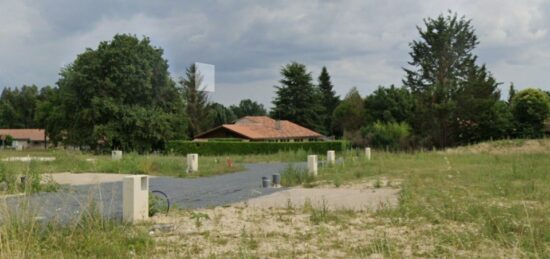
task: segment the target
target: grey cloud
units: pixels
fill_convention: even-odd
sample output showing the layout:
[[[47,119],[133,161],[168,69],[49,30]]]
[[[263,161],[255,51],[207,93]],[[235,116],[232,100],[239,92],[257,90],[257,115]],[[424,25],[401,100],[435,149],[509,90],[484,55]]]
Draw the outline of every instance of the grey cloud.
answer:
[[[39,85],[55,84],[61,67],[71,62],[87,47],[95,48],[100,41],[111,39],[115,33],[129,33],[149,36],[154,44],[164,49],[172,75],[176,78],[182,75],[189,64],[198,61],[216,65],[217,92],[212,95],[212,99],[229,105],[249,96],[269,106],[273,93],[273,85],[278,85],[280,67],[291,61],[304,62],[316,78],[323,64],[328,67],[339,94],[344,95],[350,87],[357,86],[362,94],[368,94],[379,85],[400,84],[403,74],[401,67],[407,66],[409,48],[408,43],[419,36],[415,25],[421,25],[423,18],[434,16],[452,9],[472,20],[481,42],[477,51],[480,62],[485,63],[500,82],[514,81],[518,87],[535,86],[548,89],[545,75],[549,68],[546,61],[550,55],[549,37],[550,5],[543,1],[533,0],[521,1],[476,1],[472,0],[444,1],[437,0],[423,1],[402,0],[394,1],[212,1],[168,1],[126,0],[72,1],[68,0],[22,1],[0,0],[0,87],[35,83]]]

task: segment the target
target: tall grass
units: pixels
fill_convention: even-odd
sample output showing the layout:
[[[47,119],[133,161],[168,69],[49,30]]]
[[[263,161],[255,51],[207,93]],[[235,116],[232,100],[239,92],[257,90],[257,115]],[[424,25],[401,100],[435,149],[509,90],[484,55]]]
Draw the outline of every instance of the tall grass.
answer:
[[[378,179],[383,176],[395,181],[402,182],[399,206],[395,208],[382,210],[377,215],[403,226],[412,224],[438,226],[431,234],[435,235],[434,244],[440,250],[431,256],[451,256],[458,250],[477,250],[486,245],[518,252],[518,257],[544,257],[550,255],[550,218],[547,214],[550,210],[550,174],[548,170],[550,166],[550,153],[498,154],[445,153],[439,152],[416,153],[412,154],[400,153],[373,152],[373,160],[369,161],[359,156],[354,160],[347,157],[344,163],[331,167],[321,167],[317,181],[337,181],[352,182],[358,179]],[[453,227],[452,226],[470,226],[473,231]]]
[[[9,211],[4,204],[0,209],[0,258],[79,258],[83,257],[106,258],[146,257],[152,255],[153,241],[143,226],[130,226],[115,221],[104,219],[95,208],[93,204],[77,218],[69,222],[62,223],[53,220],[45,222],[36,217],[31,209],[26,209],[15,214]]]
[[[291,164],[289,164],[284,170],[280,172],[281,176],[281,185],[287,187],[289,187],[299,185],[308,185],[312,183],[315,179],[311,174],[309,174],[307,170],[302,168],[297,167]]]
[[[136,153],[125,153],[122,160],[112,160],[110,156],[106,155],[96,155],[74,151],[57,150],[43,151],[36,150],[22,151],[14,151],[2,150],[0,153],[0,158],[28,156],[35,157],[55,157],[55,161],[38,161],[24,162],[18,161],[0,162],[0,188],[3,181],[8,185],[8,190],[0,190],[0,193],[7,193],[22,192],[25,188],[19,184],[20,178],[23,175],[29,184],[30,182],[33,191],[45,190],[44,188],[51,190],[54,186],[41,184],[40,174],[46,173],[69,172],[77,173],[82,172],[90,172],[136,174],[143,174],[182,177],[194,177],[207,176],[245,170],[240,163],[232,163],[231,167],[227,162],[228,158],[234,160],[234,158],[224,157],[200,157],[199,172],[187,175],[186,170],[187,166],[185,157],[173,155],[140,155]]]

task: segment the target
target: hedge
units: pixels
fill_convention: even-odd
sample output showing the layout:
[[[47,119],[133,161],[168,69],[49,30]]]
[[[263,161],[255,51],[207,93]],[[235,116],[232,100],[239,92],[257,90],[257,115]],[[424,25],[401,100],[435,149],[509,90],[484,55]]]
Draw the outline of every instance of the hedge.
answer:
[[[175,141],[169,141],[167,144],[167,151],[180,154],[197,153],[201,155],[228,155],[269,154],[276,153],[280,151],[294,151],[303,150],[314,153],[324,153],[329,150],[341,151],[347,149],[348,143],[344,141],[326,141],[304,142],[240,142],[216,141],[200,142],[177,140]]]

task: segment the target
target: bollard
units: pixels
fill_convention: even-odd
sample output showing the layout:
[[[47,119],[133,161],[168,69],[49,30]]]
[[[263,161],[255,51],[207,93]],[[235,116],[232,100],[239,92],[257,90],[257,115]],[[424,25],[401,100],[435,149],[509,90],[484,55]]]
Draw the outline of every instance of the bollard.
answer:
[[[198,170],[198,154],[187,154],[187,173],[197,172]]]
[[[280,187],[280,174],[273,174],[272,177],[272,186],[275,187]]]
[[[317,155],[308,155],[308,173],[314,176],[317,176],[317,171],[318,173],[317,166]]]
[[[123,221],[131,223],[148,219],[149,207],[149,180],[147,175],[134,175],[130,176],[123,177]]]
[[[265,188],[269,187],[269,181],[267,176],[262,176],[262,187]]]
[[[118,150],[113,150],[112,153],[112,160],[118,160],[122,159],[122,151]]]
[[[232,168],[233,163],[231,159],[228,157],[226,159],[227,167]]]
[[[335,164],[335,152],[334,150],[331,150],[327,151],[327,163],[328,165],[332,165]]]
[[[371,160],[371,149],[372,148],[369,147],[365,148],[365,152],[366,158],[367,160]]]

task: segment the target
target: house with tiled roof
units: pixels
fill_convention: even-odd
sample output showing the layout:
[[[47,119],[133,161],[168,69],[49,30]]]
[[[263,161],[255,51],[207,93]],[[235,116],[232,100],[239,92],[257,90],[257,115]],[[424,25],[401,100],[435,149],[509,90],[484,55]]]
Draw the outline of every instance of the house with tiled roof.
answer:
[[[276,120],[266,116],[246,116],[239,119],[232,124],[225,124],[200,134],[195,137],[195,140],[206,140],[210,139],[231,138],[241,139],[245,141],[287,141],[291,142],[296,141],[311,141],[324,139],[324,136],[314,131],[287,120]]]
[[[23,149],[32,148],[45,148],[48,140],[44,129],[0,129],[0,139],[3,143],[9,136],[12,138],[11,148],[12,147],[19,150]]]

